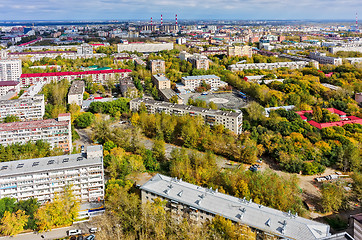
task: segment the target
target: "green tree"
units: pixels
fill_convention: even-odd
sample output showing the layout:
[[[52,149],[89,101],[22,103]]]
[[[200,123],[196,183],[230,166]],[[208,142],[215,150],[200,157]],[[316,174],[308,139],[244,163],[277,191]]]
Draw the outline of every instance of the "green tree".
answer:
[[[5,123],[16,122],[20,121],[20,118],[18,116],[14,115],[8,115],[4,118],[3,122]]]
[[[75,126],[78,128],[84,128],[88,127],[93,123],[95,119],[94,115],[90,112],[86,112],[78,116],[75,120]]]
[[[345,203],[346,199],[345,192],[342,186],[337,185],[332,183],[327,183],[322,185],[321,192],[322,196],[321,203],[323,208],[325,212],[336,211],[337,211],[343,207]]]

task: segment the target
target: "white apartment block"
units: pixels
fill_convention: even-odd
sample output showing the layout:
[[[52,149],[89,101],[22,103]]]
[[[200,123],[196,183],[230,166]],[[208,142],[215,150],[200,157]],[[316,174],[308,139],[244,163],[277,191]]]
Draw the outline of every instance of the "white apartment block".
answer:
[[[157,101],[149,99],[135,99],[130,101],[130,107],[131,111],[138,111],[142,103],[144,103],[148,111],[148,113],[152,114],[164,112],[168,114],[179,115],[183,115],[188,114],[192,116],[201,116],[205,121],[205,123],[210,125],[221,124],[228,129],[236,134],[240,134],[242,131],[242,113],[240,113],[229,111],[214,110],[197,107],[181,104],[177,104],[166,102]]]
[[[171,82],[164,74],[158,73],[160,74],[153,75],[152,78],[153,81],[158,90],[166,89],[170,89],[171,87]]]
[[[10,91],[12,91],[17,94],[18,93],[20,92],[20,82],[18,81],[0,81],[0,96],[4,96],[5,95]]]
[[[133,52],[135,51],[144,53],[157,52],[165,50],[172,50],[173,48],[173,43],[130,43],[128,44],[117,44],[117,48],[119,53],[125,51]]]
[[[314,52],[310,52],[309,57],[310,58],[317,61],[321,64],[325,64],[340,65],[342,64],[342,58],[338,58],[326,56],[326,53]]]
[[[212,89],[213,88],[216,88],[224,86],[227,86],[227,83],[224,82],[219,79],[221,78],[215,75],[200,75],[198,76],[190,76],[182,77],[181,80],[182,84],[184,84],[185,88],[187,88],[193,90],[201,85],[203,81],[204,82],[210,85]]]
[[[340,51],[347,51],[362,52],[362,46],[341,46],[339,47],[333,47],[329,48],[329,52],[333,53],[332,54],[336,53]]]
[[[108,79],[112,79],[117,80],[120,78],[124,78],[128,76],[132,71],[128,69],[113,69],[111,70],[96,70],[92,71],[74,72],[58,72],[42,73],[22,74],[20,80],[22,86],[26,86],[34,84],[38,82],[50,83],[53,81],[57,82],[67,78],[68,81],[72,81],[78,78],[83,79],[90,78],[95,83],[105,84]]]
[[[7,51],[3,49],[4,50],[0,50],[0,59],[7,59],[8,56],[8,52]]]
[[[272,239],[287,239],[302,240],[343,239],[341,238],[334,238],[330,233],[330,226],[326,224],[304,218],[290,212],[284,212],[255,203],[251,199],[239,198],[229,195],[221,193],[216,189],[206,188],[182,181],[182,179],[173,178],[159,174],[157,174],[140,187],[142,203],[153,202],[158,198],[166,203],[164,208],[178,221],[182,221],[183,218],[187,218],[196,223],[204,223],[208,221],[212,221],[213,217],[219,215],[237,224],[249,226],[251,230],[257,233],[259,239],[263,236],[268,236]]]
[[[11,100],[0,100],[0,121],[2,121],[6,116],[11,115],[18,116],[21,121],[25,121],[40,120],[42,119],[45,112],[44,95],[36,95],[31,97],[15,99]]]
[[[73,81],[69,91],[68,94],[68,104],[70,104],[74,103],[80,106],[82,106],[83,102],[83,95],[85,91],[85,85],[84,81]]]
[[[19,81],[19,79],[22,73],[22,65],[21,60],[17,59],[3,59],[5,60],[0,60],[0,81]]]
[[[58,57],[60,57],[65,59],[69,59],[73,60],[78,59],[100,58],[105,57],[108,55],[101,53],[80,54],[74,51],[46,51],[44,52],[14,52],[9,54],[10,57],[13,58],[28,59],[33,62],[35,61],[39,61],[44,58],[49,58],[54,59]]]
[[[73,192],[81,202],[89,202],[100,201],[104,199],[104,180],[103,157],[103,150],[101,145],[88,146],[85,153],[23,160],[4,162],[0,163],[0,199],[7,197],[14,198],[18,200],[25,200],[31,198],[36,198],[40,203],[54,199],[56,193],[62,192],[65,186],[72,185]]]
[[[93,46],[92,46],[88,44],[82,44],[81,46],[77,48],[77,53],[81,55],[86,55],[93,54]]]
[[[34,121],[13,122],[9,123],[4,123],[0,124],[0,144],[5,146],[10,145],[16,143],[24,144],[29,141],[34,141],[43,140],[49,143],[52,148],[56,147],[61,149],[66,152],[71,152],[72,148],[71,121],[71,117],[69,113],[59,114],[57,119],[50,119]]]
[[[250,69],[266,69],[270,70],[284,67],[292,69],[300,69],[310,65],[311,64],[307,61],[297,61],[295,62],[286,62],[266,63],[260,63],[240,64],[233,64],[228,67],[229,69],[230,70],[235,72]]]

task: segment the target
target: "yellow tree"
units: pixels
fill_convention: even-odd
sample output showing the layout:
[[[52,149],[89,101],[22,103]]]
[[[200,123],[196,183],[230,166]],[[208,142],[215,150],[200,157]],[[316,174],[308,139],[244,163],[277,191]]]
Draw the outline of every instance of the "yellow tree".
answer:
[[[28,220],[29,216],[25,215],[25,211],[19,210],[15,213],[11,213],[7,211],[6,210],[3,217],[1,220],[0,231],[5,235],[11,235],[9,236],[15,235],[19,233],[24,230],[24,226],[25,226]]]

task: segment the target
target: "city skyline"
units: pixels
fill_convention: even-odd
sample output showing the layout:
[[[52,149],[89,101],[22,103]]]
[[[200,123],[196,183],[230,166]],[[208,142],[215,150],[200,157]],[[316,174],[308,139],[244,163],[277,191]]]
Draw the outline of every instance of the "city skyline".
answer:
[[[310,0],[294,1],[269,1],[261,0],[247,1],[235,0],[231,1],[219,0],[213,0],[206,2],[198,2],[190,0],[182,1],[153,1],[137,0],[133,1],[125,0],[91,0],[87,1],[83,0],[75,1],[65,0],[60,2],[53,0],[48,1],[36,0],[32,1],[28,0],[20,0],[15,3],[10,0],[5,0],[0,3],[0,8],[1,20],[146,20],[153,16],[154,21],[159,21],[160,15],[163,14],[164,19],[174,19],[176,13],[179,15],[179,19],[214,19],[237,20],[243,19],[258,20],[268,19],[285,20],[327,20],[334,19],[339,20],[354,19],[356,12],[361,12],[361,5],[358,0],[330,1],[320,0],[314,1]]]

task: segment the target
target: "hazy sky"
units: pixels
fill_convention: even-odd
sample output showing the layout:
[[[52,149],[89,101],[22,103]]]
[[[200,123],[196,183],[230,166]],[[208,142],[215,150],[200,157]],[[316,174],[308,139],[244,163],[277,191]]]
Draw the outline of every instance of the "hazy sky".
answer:
[[[354,19],[357,10],[362,17],[362,0],[208,0],[204,1],[198,0],[0,0],[0,20],[101,20],[124,19],[148,19],[152,16],[155,20],[160,18],[160,14],[163,14],[164,19],[173,19],[176,12],[180,19]]]

